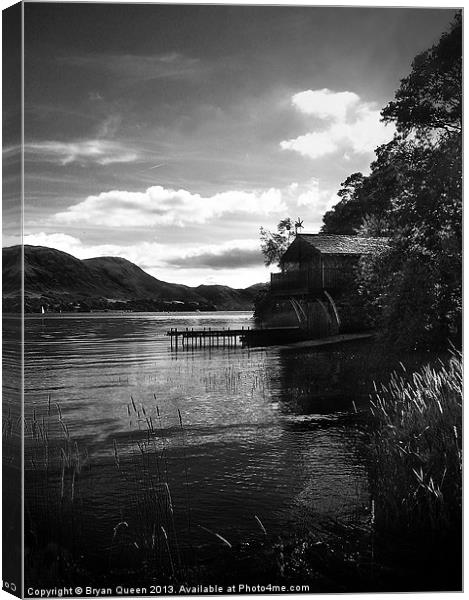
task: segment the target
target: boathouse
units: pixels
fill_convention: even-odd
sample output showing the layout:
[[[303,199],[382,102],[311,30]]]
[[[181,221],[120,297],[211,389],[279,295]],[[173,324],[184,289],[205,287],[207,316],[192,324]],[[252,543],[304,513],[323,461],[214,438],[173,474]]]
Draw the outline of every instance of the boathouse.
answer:
[[[280,264],[281,272],[271,274],[271,297],[278,302],[288,302],[293,309],[300,326],[314,336],[332,335],[341,332],[360,329],[361,317],[358,313],[359,309],[355,281],[355,270],[361,256],[376,253],[385,249],[387,245],[387,237],[363,237],[346,235],[312,234],[301,233],[297,235],[281,258]]]

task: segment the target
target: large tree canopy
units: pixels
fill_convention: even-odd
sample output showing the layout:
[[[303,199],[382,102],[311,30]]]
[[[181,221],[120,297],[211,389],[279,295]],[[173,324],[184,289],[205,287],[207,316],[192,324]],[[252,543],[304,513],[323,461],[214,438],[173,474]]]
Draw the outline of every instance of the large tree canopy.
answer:
[[[458,12],[451,26],[450,30],[442,35],[438,43],[431,48],[420,54],[414,59],[410,75],[402,80],[393,100],[383,109],[382,114],[384,120],[394,122],[400,132],[407,133],[414,131],[428,133],[429,129],[441,129],[451,132],[461,132],[462,116],[462,14]]]
[[[371,174],[366,177],[359,173],[354,173],[343,182],[337,195],[341,197],[341,201],[324,215],[322,232],[333,234],[348,234],[352,235],[364,230],[363,226],[371,223],[375,224],[373,235],[385,235],[390,227],[390,211],[392,203],[404,181],[408,163],[408,146],[401,138],[397,137],[389,143],[381,146],[376,151],[376,159],[371,165]]]
[[[349,176],[341,185],[341,187],[337,194],[341,199],[334,207],[323,216],[323,220],[324,224],[321,230],[323,233],[346,234],[355,234],[365,215],[365,208],[362,196],[362,191],[364,180],[362,173],[358,172]]]
[[[405,185],[394,200],[390,213],[393,221],[393,226],[389,249],[379,256],[362,259],[359,281],[361,291],[378,326],[385,332],[388,339],[396,346],[413,348],[420,346],[445,345],[449,339],[457,340],[460,332],[461,318],[461,271],[462,263],[461,248],[462,242],[461,203],[461,151],[460,140],[450,138],[436,148],[424,148],[415,146],[408,152],[409,164]]]
[[[395,100],[382,111],[384,119],[394,121],[400,134],[386,148],[394,151],[382,153],[382,168],[390,174],[388,188],[374,185],[384,180],[372,181],[377,172],[376,163],[363,186],[371,185],[377,194],[382,194],[383,212],[391,233],[389,250],[381,256],[361,260],[360,289],[374,311],[375,321],[386,333],[389,340],[398,346],[414,348],[419,346],[444,345],[451,339],[459,341],[461,322],[462,270],[462,164],[461,109],[462,82],[461,73],[461,18],[458,12],[449,32],[442,35],[440,42],[416,58],[411,74],[402,81]],[[367,203],[373,205],[372,194],[366,193]]]

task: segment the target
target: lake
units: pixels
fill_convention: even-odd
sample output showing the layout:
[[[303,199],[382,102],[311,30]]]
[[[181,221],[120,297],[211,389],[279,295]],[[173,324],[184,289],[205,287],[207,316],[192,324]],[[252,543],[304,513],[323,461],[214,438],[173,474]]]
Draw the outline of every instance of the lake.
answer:
[[[367,404],[367,387],[372,377],[373,348],[365,344],[327,352],[312,352],[279,347],[252,349],[237,347],[203,348],[174,352],[165,334],[171,327],[218,328],[253,326],[251,312],[215,312],[211,313],[112,313],[25,315],[26,504],[32,519],[54,519],[67,502],[78,508],[85,525],[79,525],[90,557],[105,553],[113,563],[116,546],[142,545],[142,515],[150,504],[159,515],[166,534],[182,548],[194,548],[206,558],[216,554],[225,539],[232,544],[244,544],[265,534],[278,535],[330,518],[361,519],[370,513],[363,435],[356,420]],[[47,431],[47,452],[42,432]],[[150,490],[157,500],[145,496]],[[41,518],[41,511],[53,513]],[[73,460],[80,466],[71,470]]]

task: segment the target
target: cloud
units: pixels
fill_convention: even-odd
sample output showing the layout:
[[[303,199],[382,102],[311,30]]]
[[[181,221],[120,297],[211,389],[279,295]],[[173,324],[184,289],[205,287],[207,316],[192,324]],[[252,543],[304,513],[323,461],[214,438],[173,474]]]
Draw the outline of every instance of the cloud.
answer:
[[[295,94],[292,98],[292,103],[295,108],[304,114],[320,120],[320,125],[314,125],[314,130],[292,139],[282,141],[280,145],[282,149],[295,151],[304,156],[314,159],[330,154],[341,152],[348,161],[351,154],[365,154],[373,152],[376,147],[391,140],[395,132],[394,125],[387,125],[380,121],[380,112],[374,103],[363,102],[358,95],[352,92],[332,92],[327,89],[313,91],[309,90]]]
[[[172,79],[195,79],[200,76],[205,69],[200,60],[196,58],[187,57],[178,53],[174,52],[165,54],[155,55],[111,54],[89,54],[80,56],[62,57],[57,60],[62,63],[70,66],[81,67],[112,71],[121,78],[134,81],[139,80]]]
[[[76,237],[61,233],[56,233],[48,234],[44,232],[40,232],[40,233],[24,235],[24,244],[26,245],[41,246],[54,248],[73,255],[79,258],[84,258],[78,255],[82,247],[81,241]]]
[[[55,221],[66,224],[87,223],[109,227],[149,227],[157,225],[170,225],[183,226],[190,223],[202,224],[210,220],[227,214],[242,213],[261,215],[285,212],[286,206],[280,190],[272,188],[261,192],[227,191],[204,197],[199,194],[182,189],[177,190],[165,188],[161,186],[153,186],[142,192],[134,192],[115,190],[89,196],[83,201],[55,215]]]
[[[322,212],[325,206],[328,206],[332,191],[330,189],[322,187],[319,179],[314,177],[303,183],[293,182],[285,189],[285,198],[288,199],[288,207],[291,214],[295,209],[300,209],[300,213],[304,216],[308,216],[309,227],[311,227],[311,223],[321,219]],[[306,215],[303,211],[307,210]]]
[[[325,119],[330,118],[343,121],[346,117],[347,111],[356,105],[360,100],[359,96],[352,92],[333,92],[325,88],[320,90],[308,90],[295,94],[292,98],[292,104],[298,109],[305,114],[315,116],[321,119]]]
[[[129,246],[114,244],[84,244],[80,238],[70,235],[62,233],[54,233],[39,232],[24,235],[24,244],[29,245],[50,247],[70,254],[80,259],[94,258],[100,256],[116,256],[125,258],[142,266],[141,262],[145,262],[145,258],[152,258],[149,264],[160,264],[160,260],[155,263],[154,256],[160,256],[166,246],[153,242],[142,242]]]
[[[313,207],[317,205],[321,200],[321,192],[319,188],[319,181],[316,179],[312,179],[307,189],[299,194],[297,200],[298,206],[309,206]]]
[[[113,244],[98,244],[86,245],[78,238],[69,234],[59,233],[50,233],[41,232],[37,233],[29,234],[24,235],[23,243],[26,245],[41,246],[53,248],[72,255],[77,258],[82,259],[93,258],[99,256],[118,256],[126,258],[137,264],[140,262],[141,257],[138,246],[124,246]],[[161,252],[162,246],[154,243],[149,251]]]
[[[194,270],[244,270],[253,267],[263,267],[263,258],[260,249],[260,242],[256,239],[227,241],[220,244],[197,244],[182,248],[175,244],[171,245],[145,241],[130,245],[103,244],[93,245],[86,245],[78,238],[64,233],[49,233],[41,232],[24,235],[24,244],[29,245],[50,247],[72,255],[80,259],[94,258],[100,256],[116,256],[128,259],[156,277],[161,278],[163,273],[171,274],[174,280],[174,269],[187,271]],[[12,244],[21,242],[12,238]]]
[[[136,161],[139,157],[138,153],[118,142],[114,141],[99,139],[86,140],[71,142],[48,141],[38,142],[30,142],[25,144],[25,153],[31,155],[38,156],[44,161],[61,164],[63,166],[75,162],[84,164],[95,163],[101,165],[106,165],[114,163],[126,163]]]
[[[192,250],[187,251],[176,257],[170,258],[166,261],[168,265],[187,268],[236,269],[263,265],[263,257],[260,248],[259,240],[234,240],[225,243],[216,245],[202,246]]]

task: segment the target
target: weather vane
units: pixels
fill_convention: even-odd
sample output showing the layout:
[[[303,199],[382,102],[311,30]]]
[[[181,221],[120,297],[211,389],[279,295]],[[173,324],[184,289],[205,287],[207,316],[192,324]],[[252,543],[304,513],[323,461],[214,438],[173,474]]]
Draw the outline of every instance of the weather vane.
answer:
[[[294,225],[295,227],[295,234],[297,234],[299,229],[303,229],[303,220],[301,220],[298,216],[298,218]]]

